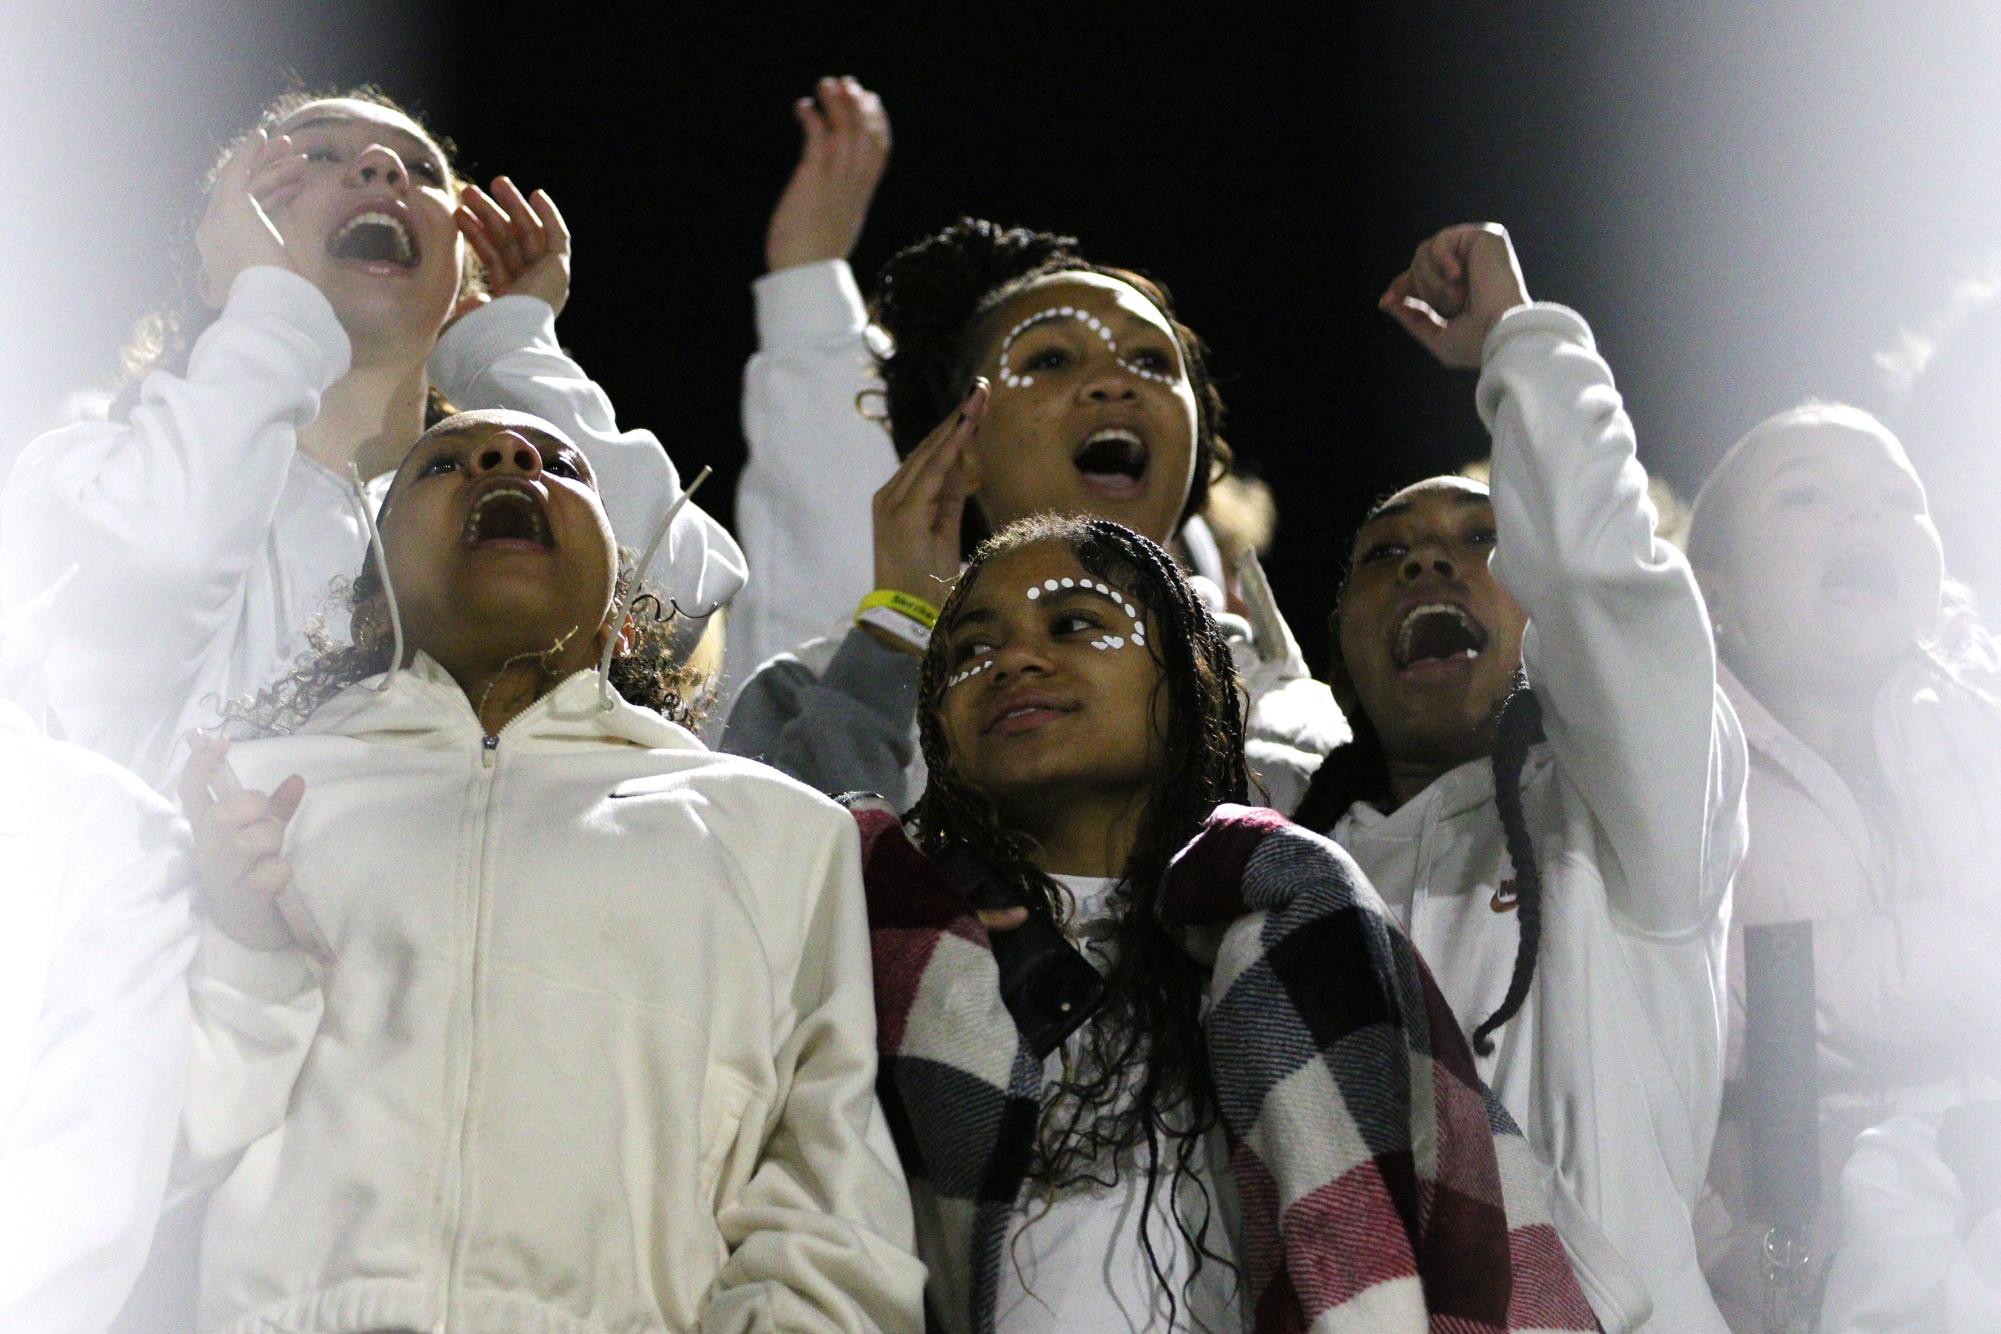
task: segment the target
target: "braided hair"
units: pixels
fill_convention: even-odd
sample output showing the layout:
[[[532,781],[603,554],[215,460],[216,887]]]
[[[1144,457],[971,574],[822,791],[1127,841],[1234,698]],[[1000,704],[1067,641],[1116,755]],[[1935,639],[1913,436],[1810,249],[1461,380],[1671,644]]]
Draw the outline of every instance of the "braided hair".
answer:
[[[998,307],[1036,280],[1059,273],[1097,273],[1129,284],[1161,311],[1179,344],[1197,408],[1194,480],[1181,519],[1201,512],[1210,483],[1227,472],[1233,455],[1220,434],[1225,414],[1223,400],[1209,370],[1205,343],[1176,317],[1173,298],[1164,285],[1136,271],[1098,264],[1081,255],[1077,238],[967,217],[896,252],[879,272],[871,302],[872,319],[889,337],[891,346],[876,356],[886,399],[886,423],[899,456],[906,456],[962,402],[988,343],[988,319]],[[989,532],[984,518],[969,504],[962,530],[962,551],[969,553]]]
[[[1545,739],[1540,701],[1520,675],[1500,709],[1492,758],[1496,807],[1515,880],[1520,938],[1507,992],[1498,1008],[1476,1028],[1470,1043],[1481,1056],[1493,1052],[1492,1033],[1516,1014],[1527,999],[1538,957],[1542,922],[1543,885],[1524,811],[1521,778],[1531,746]]]
[[[917,845],[929,853],[962,842],[1002,879],[1059,920],[1067,916],[1068,895],[1031,860],[1029,839],[1003,826],[993,802],[958,777],[942,723],[952,625],[989,560],[1009,552],[1050,541],[1067,546],[1086,570],[1122,589],[1148,612],[1156,629],[1145,649],[1160,669],[1168,734],[1159,737],[1158,768],[1131,853],[1109,901],[1112,925],[1104,1004],[1082,1034],[1083,1058],[1048,1090],[1029,1172],[1029,1182],[1048,1193],[1081,1184],[1109,1185],[1143,1146],[1146,1220],[1166,1161],[1174,1184],[1190,1179],[1219,1113],[1201,1021],[1205,974],[1160,922],[1154,907],[1169,862],[1199,831],[1216,804],[1247,800],[1243,708],[1229,648],[1218,625],[1167,553],[1150,540],[1106,519],[1037,516],[1015,522],[980,545],[945,604],[919,676],[919,724],[929,784],[908,816]],[[1209,1221],[1208,1211],[1192,1225],[1176,1202],[1174,1220],[1201,1263]],[[1165,1277],[1143,1222],[1142,1241],[1157,1279]]]

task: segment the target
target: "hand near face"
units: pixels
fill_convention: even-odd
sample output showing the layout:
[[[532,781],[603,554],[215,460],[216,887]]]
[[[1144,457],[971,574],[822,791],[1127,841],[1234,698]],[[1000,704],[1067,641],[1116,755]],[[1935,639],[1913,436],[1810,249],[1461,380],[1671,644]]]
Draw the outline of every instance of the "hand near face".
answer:
[[[988,401],[991,387],[980,378],[955,415],[939,425],[910,455],[874,497],[875,587],[905,592],[934,604],[942,602],[944,589],[959,571],[961,523],[970,485],[964,456]]]
[[[799,99],[793,109],[805,135],[800,160],[770,218],[765,249],[769,271],[849,256],[859,236],[890,152],[890,125],[879,97],[852,78],[820,79],[815,97]]]
[[[267,212],[280,206],[297,193],[306,173],[306,161],[286,134],[272,138],[262,126],[238,143],[220,168],[203,217],[195,230],[195,243],[201,263],[199,290],[203,300],[211,309],[220,309],[236,276],[245,269],[263,264],[297,271],[288,256],[284,239]]]
[[[1460,224],[1438,232],[1418,247],[1409,268],[1392,280],[1377,304],[1446,366],[1461,369],[1478,369],[1484,340],[1502,314],[1529,301],[1520,266],[1506,230],[1498,224]]]
[[[199,908],[209,921],[240,944],[255,950],[277,950],[305,943],[289,924],[279,898],[291,884],[291,868],[283,853],[285,830],[303,798],[304,780],[294,775],[269,794],[237,789],[226,775],[227,742],[213,741],[197,747],[180,777],[180,801],[193,831],[199,886]]]
[[[572,258],[572,236],[549,194],[540,188],[525,197],[508,176],[494,179],[491,194],[472,184],[465,187],[455,217],[458,227],[479,258],[486,276],[489,294],[467,294],[454,313],[455,319],[493,297],[522,294],[540,297],[560,316],[569,296]]]

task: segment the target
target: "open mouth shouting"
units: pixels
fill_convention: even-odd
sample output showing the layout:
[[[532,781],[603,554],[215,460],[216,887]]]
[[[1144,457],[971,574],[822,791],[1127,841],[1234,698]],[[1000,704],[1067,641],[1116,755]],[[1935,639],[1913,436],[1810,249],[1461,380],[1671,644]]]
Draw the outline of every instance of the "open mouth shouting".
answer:
[[[473,496],[462,529],[462,545],[470,549],[552,552],[556,546],[544,498],[529,482],[513,477],[497,477],[482,484]]]
[[[1008,737],[1034,731],[1075,711],[1076,707],[1045,690],[1013,691],[1001,698],[988,712],[981,728],[981,735]]]
[[[337,259],[355,262],[375,272],[390,272],[415,269],[421,261],[421,249],[414,233],[406,221],[395,209],[379,204],[366,206],[342,223],[327,240],[328,253]]]
[[[1392,662],[1399,676],[1426,678],[1442,675],[1456,667],[1472,664],[1488,646],[1489,631],[1458,605],[1437,602],[1418,605],[1408,610],[1397,627],[1392,645]]]
[[[1093,491],[1109,499],[1132,499],[1143,493],[1150,452],[1146,441],[1132,428],[1116,426],[1097,429],[1085,438],[1073,454],[1073,462]]]
[[[1824,589],[1838,593],[1873,595],[1884,598],[1895,598],[1899,590],[1897,575],[1888,552],[1876,548],[1856,547],[1841,551],[1829,565],[1820,582]]]

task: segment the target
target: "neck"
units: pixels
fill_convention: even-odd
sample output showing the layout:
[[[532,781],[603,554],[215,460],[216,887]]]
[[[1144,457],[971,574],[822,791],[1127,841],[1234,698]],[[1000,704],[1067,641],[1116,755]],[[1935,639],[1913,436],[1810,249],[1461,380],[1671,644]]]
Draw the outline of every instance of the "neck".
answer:
[[[1458,766],[1457,762],[1448,764],[1430,761],[1406,760],[1390,757],[1386,762],[1392,801],[1391,810],[1399,808],[1421,793],[1440,777]]]
[[[1857,681],[1829,688],[1815,689],[1769,688],[1755,691],[1757,698],[1780,724],[1840,772],[1848,773],[1875,764],[1875,747],[1873,721],[1875,699],[1881,688],[1882,681]]]
[[[1009,818],[1010,825],[1034,839],[1033,862],[1047,874],[1109,878],[1123,874],[1137,837],[1145,800],[1141,794],[1125,792],[1082,794],[1065,792],[1048,794],[1056,799],[1021,819]]]
[[[365,480],[393,470],[423,431],[429,384],[423,358],[385,356],[363,360],[358,346],[357,359],[349,373],[323,393],[317,417],[299,431],[299,447],[306,456],[344,477],[349,463],[355,463]]]
[[[439,659],[472,705],[486,736],[497,736],[506,725],[575,672],[596,665],[595,642],[573,632],[545,649],[523,651],[498,661],[455,663]]]

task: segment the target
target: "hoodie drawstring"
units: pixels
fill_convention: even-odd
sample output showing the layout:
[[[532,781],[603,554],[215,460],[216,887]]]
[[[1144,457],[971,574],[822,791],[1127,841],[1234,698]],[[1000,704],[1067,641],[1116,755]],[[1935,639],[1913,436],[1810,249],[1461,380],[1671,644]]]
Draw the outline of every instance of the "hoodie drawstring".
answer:
[[[378,524],[368,501],[365,486],[355,463],[350,461],[347,468],[355,501],[368,536],[369,550],[383,588],[392,630],[392,656],[389,668],[382,681],[374,688],[379,692],[386,692],[392,687],[402,668],[404,652],[404,633],[397,601]]]
[[[704,466],[683,493],[672,503],[659,523],[633,572],[627,588],[615,601],[606,641],[598,665],[600,710],[610,711],[614,706],[613,690],[609,678],[609,669],[620,634],[640,589],[644,575],[681,509],[712,473],[712,467]]]

